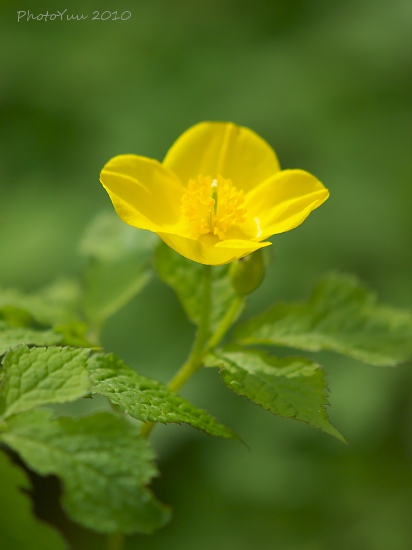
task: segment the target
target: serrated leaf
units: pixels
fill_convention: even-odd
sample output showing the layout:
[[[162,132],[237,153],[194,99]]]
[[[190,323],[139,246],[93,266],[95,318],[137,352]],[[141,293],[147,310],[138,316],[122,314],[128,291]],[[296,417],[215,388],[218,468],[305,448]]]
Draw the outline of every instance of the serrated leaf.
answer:
[[[78,315],[77,310],[80,298],[80,289],[78,283],[72,280],[61,280],[41,289],[34,293],[27,294],[15,289],[0,288],[0,309],[6,316],[13,312],[14,314],[20,310],[20,316],[25,314],[28,322],[31,319],[42,325],[48,326],[52,326],[59,323],[65,323],[77,320]]]
[[[122,222],[114,213],[103,212],[97,216],[88,229],[80,245],[81,252],[89,258],[89,264],[86,274],[86,286],[85,309],[88,318],[98,326],[129,302],[149,281],[151,274],[151,269],[149,263],[153,249],[158,240],[156,236],[149,232],[135,229]]]
[[[10,349],[23,344],[41,346],[52,345],[62,342],[63,336],[51,330],[37,330],[26,327],[10,326],[0,320],[0,356],[4,354]]]
[[[308,301],[296,304],[281,303],[241,325],[235,333],[236,341],[246,344],[282,345],[309,351],[331,350],[364,362],[378,366],[394,366],[408,360],[412,355],[412,315],[407,312],[379,305],[375,295],[359,283],[353,276],[333,275],[327,277],[317,285]]]
[[[228,438],[236,437],[232,431],[219,423],[206,412],[196,407],[170,390],[164,384],[140,375],[113,355],[95,354],[88,361],[89,376],[92,383],[92,393],[97,393],[105,396],[122,410],[133,417],[146,422],[177,423],[184,423],[203,431],[211,435]]]
[[[174,290],[185,311],[189,318],[194,324],[198,325],[201,317],[203,266],[185,258],[163,243],[156,248],[155,266],[161,280]],[[214,331],[237,295],[231,285],[228,275],[229,265],[214,266],[212,272],[211,312],[210,327]]]
[[[100,533],[149,533],[165,524],[169,517],[169,511],[144,487],[157,472],[153,462],[153,453],[148,444],[139,434],[137,429],[124,418],[110,413],[98,413],[87,417],[69,418],[56,418],[50,410],[39,409],[12,417],[7,422],[7,431],[0,438],[19,454],[32,470],[41,475],[57,475],[62,481],[64,487],[63,506],[68,514],[77,522]]]
[[[227,349],[207,356],[205,362],[206,366],[213,367],[220,367],[220,376],[227,387],[236,393],[246,397],[255,403],[275,414],[305,422],[343,441],[343,437],[330,423],[325,408],[327,404],[327,389],[323,370],[315,363],[305,358],[295,357],[277,358],[258,351],[248,350],[231,350]]]
[[[4,453],[0,453],[0,483],[1,487],[0,496],[0,546],[5,549],[31,550],[35,547],[44,550],[64,550],[67,546],[57,531],[51,526],[41,521],[34,516],[33,508],[27,493],[32,489],[30,481],[24,471],[13,463]]]
[[[38,347],[30,349],[26,346],[19,346],[8,353],[2,361],[4,373],[1,391],[4,411],[2,417],[7,417],[45,404],[66,402],[73,401],[90,393],[90,383],[87,371],[86,364],[90,349],[84,349],[53,347],[46,348]]]

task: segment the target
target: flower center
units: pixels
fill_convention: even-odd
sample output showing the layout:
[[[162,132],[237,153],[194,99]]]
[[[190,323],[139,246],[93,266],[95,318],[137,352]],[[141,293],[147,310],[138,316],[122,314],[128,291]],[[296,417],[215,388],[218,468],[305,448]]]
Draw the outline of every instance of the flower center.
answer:
[[[191,179],[188,184],[187,188],[181,199],[181,209],[183,217],[188,226],[188,230],[194,238],[198,238],[202,235],[209,234],[216,235],[221,240],[226,238],[225,236],[230,227],[235,224],[244,222],[244,218],[246,211],[244,207],[245,202],[243,192],[236,189],[231,180],[218,176],[214,179],[210,177],[199,176],[195,179]]]

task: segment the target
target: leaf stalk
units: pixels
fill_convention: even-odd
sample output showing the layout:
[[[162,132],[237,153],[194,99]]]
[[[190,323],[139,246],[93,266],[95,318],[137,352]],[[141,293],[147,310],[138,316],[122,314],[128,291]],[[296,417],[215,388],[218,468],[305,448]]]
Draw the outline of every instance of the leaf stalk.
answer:
[[[219,344],[238,316],[244,305],[244,297],[238,296],[234,299],[226,314],[212,336],[208,340],[210,329],[211,301],[212,267],[205,264],[204,269],[202,299],[201,317],[193,347],[188,359],[181,367],[168,384],[168,388],[173,391],[177,392],[187,381],[202,365],[203,359],[207,353],[214,349]],[[141,433],[143,437],[148,437],[155,425],[153,422],[148,422],[142,425]]]

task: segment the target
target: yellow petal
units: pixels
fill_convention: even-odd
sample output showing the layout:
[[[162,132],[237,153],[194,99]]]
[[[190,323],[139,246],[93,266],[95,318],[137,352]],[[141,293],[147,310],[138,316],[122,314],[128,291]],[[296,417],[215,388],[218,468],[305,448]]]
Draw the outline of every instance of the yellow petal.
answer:
[[[264,239],[269,236],[290,230],[301,224],[311,212],[325,202],[329,195],[329,191],[312,175],[302,170],[284,170],[264,182],[248,194],[246,198],[246,207],[248,215],[248,234],[255,238]],[[252,224],[254,235],[250,232]]]
[[[178,221],[181,213],[180,208],[180,202],[183,191],[183,187],[177,176],[157,161],[144,157],[133,155],[120,155],[110,160],[104,167],[100,176],[100,180],[110,197],[117,213],[123,221],[135,227],[146,229],[156,232],[160,230],[167,231]]]
[[[191,260],[202,264],[211,265],[219,265],[228,263],[245,256],[260,248],[271,245],[271,242],[256,242],[236,239],[220,241],[216,242],[216,238],[209,236],[204,236],[197,240],[173,234],[165,233],[158,233],[159,237],[169,246],[183,256]]]
[[[237,126],[232,123],[216,122],[203,122],[192,127],[182,134],[172,146],[165,157],[163,164],[177,174],[185,186],[190,179],[196,179],[199,175],[215,177],[220,176],[230,179],[236,187],[247,192],[280,170],[279,164],[275,153],[268,143],[248,128]]]

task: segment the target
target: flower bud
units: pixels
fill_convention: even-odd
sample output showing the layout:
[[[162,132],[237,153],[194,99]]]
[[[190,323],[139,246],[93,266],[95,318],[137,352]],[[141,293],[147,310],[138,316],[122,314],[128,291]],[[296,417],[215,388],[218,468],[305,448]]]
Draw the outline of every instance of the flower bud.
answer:
[[[262,250],[258,249],[257,251],[232,263],[229,272],[229,274],[232,286],[239,296],[245,296],[251,293],[258,288],[264,279],[265,271],[265,265]]]

